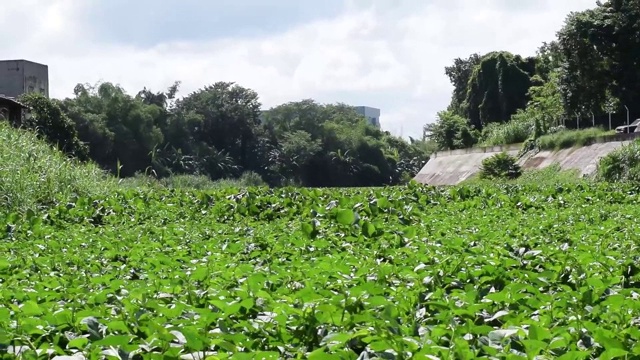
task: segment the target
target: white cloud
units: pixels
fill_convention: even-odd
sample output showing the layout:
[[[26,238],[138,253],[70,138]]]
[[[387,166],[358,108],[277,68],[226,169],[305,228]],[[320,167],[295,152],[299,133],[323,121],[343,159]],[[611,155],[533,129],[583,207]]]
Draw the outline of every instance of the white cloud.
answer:
[[[397,134],[402,129],[404,135],[419,136],[424,123],[433,121],[436,112],[447,106],[451,90],[443,69],[456,57],[465,57],[472,53],[505,50],[531,55],[542,42],[552,40],[569,12],[595,6],[595,0],[521,0],[444,0],[432,1],[416,0],[380,1],[348,0],[341,16],[309,23],[269,37],[165,43],[149,48],[93,42],[91,22],[82,17],[90,3],[85,0],[23,0],[3,5],[0,21],[4,28],[23,28],[18,37],[0,39],[4,57],[28,59],[49,64],[51,95],[57,97],[71,96],[75,84],[103,80],[118,83],[133,93],[146,86],[156,90],[166,88],[175,80],[181,80],[183,94],[217,81],[233,81],[257,91],[266,107],[304,98],[314,98],[322,102],[338,101],[380,107],[382,111],[381,126]]]

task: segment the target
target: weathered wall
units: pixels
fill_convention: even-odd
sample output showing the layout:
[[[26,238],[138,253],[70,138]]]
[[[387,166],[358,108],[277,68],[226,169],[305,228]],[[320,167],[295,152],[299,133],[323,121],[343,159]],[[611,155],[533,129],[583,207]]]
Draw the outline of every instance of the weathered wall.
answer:
[[[49,89],[48,66],[24,60],[8,60],[4,61],[0,61],[0,95],[4,95],[15,98],[25,93],[34,92],[40,92],[49,98]]]
[[[475,148],[435,153],[414,179],[418,182],[431,185],[455,185],[469,178],[478,172],[483,160],[503,151],[514,156],[518,154],[521,144],[502,147]],[[519,164],[526,169],[541,169],[556,163],[564,170],[574,169],[584,176],[593,175],[597,168],[598,161],[612,151],[628,143],[635,138],[640,137],[640,133],[632,133],[630,134],[617,134],[599,138],[591,145],[579,148],[572,148],[555,151],[541,151],[537,154],[520,159]]]
[[[516,156],[521,148],[520,144],[516,145],[465,149],[441,152],[434,154],[414,179],[420,183],[432,185],[455,185],[467,179],[478,172],[483,160],[493,155],[504,151],[511,155]]]
[[[23,68],[20,61],[0,61],[0,95],[5,95],[9,97],[16,97],[24,92],[24,77]]]
[[[48,70],[48,66],[27,61],[23,62],[24,70],[24,88],[27,93],[33,92],[37,92],[43,94],[47,97],[49,97],[49,87]]]

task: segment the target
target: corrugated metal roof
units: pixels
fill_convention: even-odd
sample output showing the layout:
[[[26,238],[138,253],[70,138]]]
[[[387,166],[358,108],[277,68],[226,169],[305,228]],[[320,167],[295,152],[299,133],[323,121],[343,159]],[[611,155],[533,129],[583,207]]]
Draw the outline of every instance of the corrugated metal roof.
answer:
[[[14,105],[19,106],[25,109],[29,107],[26,105],[21,103],[14,98],[5,96],[4,95],[0,95],[0,101],[3,101],[11,103]]]

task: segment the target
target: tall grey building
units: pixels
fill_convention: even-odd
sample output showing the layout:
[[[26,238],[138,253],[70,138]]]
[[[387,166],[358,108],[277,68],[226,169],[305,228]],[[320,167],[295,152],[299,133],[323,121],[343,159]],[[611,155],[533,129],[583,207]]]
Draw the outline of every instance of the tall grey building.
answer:
[[[366,106],[356,106],[355,109],[357,113],[363,116],[368,120],[370,124],[377,127],[378,128],[380,128],[380,113],[381,113],[380,109],[370,107]]]
[[[25,60],[5,60],[0,62],[0,94],[9,97],[16,98],[21,95],[26,93],[39,92],[49,98],[49,90],[48,67],[49,66]]]

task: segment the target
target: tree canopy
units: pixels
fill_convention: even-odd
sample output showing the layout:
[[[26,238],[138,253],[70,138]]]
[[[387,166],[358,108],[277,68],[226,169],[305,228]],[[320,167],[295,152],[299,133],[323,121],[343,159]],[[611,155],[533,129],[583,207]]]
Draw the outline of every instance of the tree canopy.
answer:
[[[178,96],[180,81],[163,91],[158,92],[145,88],[132,96],[116,84],[105,82],[95,85],[77,84],[72,97],[61,100],[52,100],[36,95],[25,96],[24,100],[31,108],[32,115],[26,125],[40,133],[61,150],[82,160],[91,160],[115,175],[125,177],[143,174],[160,178],[188,174],[208,176],[212,180],[238,178],[250,173],[259,176],[271,186],[297,185],[326,187],[337,186],[374,186],[399,184],[411,179],[428,159],[428,149],[422,141],[406,141],[372,126],[350,106],[343,104],[320,104],[311,99],[286,103],[264,111],[257,92],[232,82],[217,82],[203,87],[183,97]]]
[[[524,140],[554,129],[564,120],[579,117],[601,115],[611,112],[620,112],[623,106],[627,107],[632,118],[640,117],[640,51],[640,0],[611,0],[599,3],[595,8],[569,14],[556,38],[542,44],[535,56],[528,58],[502,51],[497,51],[482,55],[473,53],[466,59],[457,58],[445,71],[453,86],[452,101],[445,112],[440,113],[435,123],[425,126],[431,140],[442,150],[470,146],[477,144],[493,145]],[[471,136],[479,131],[481,136]]]

